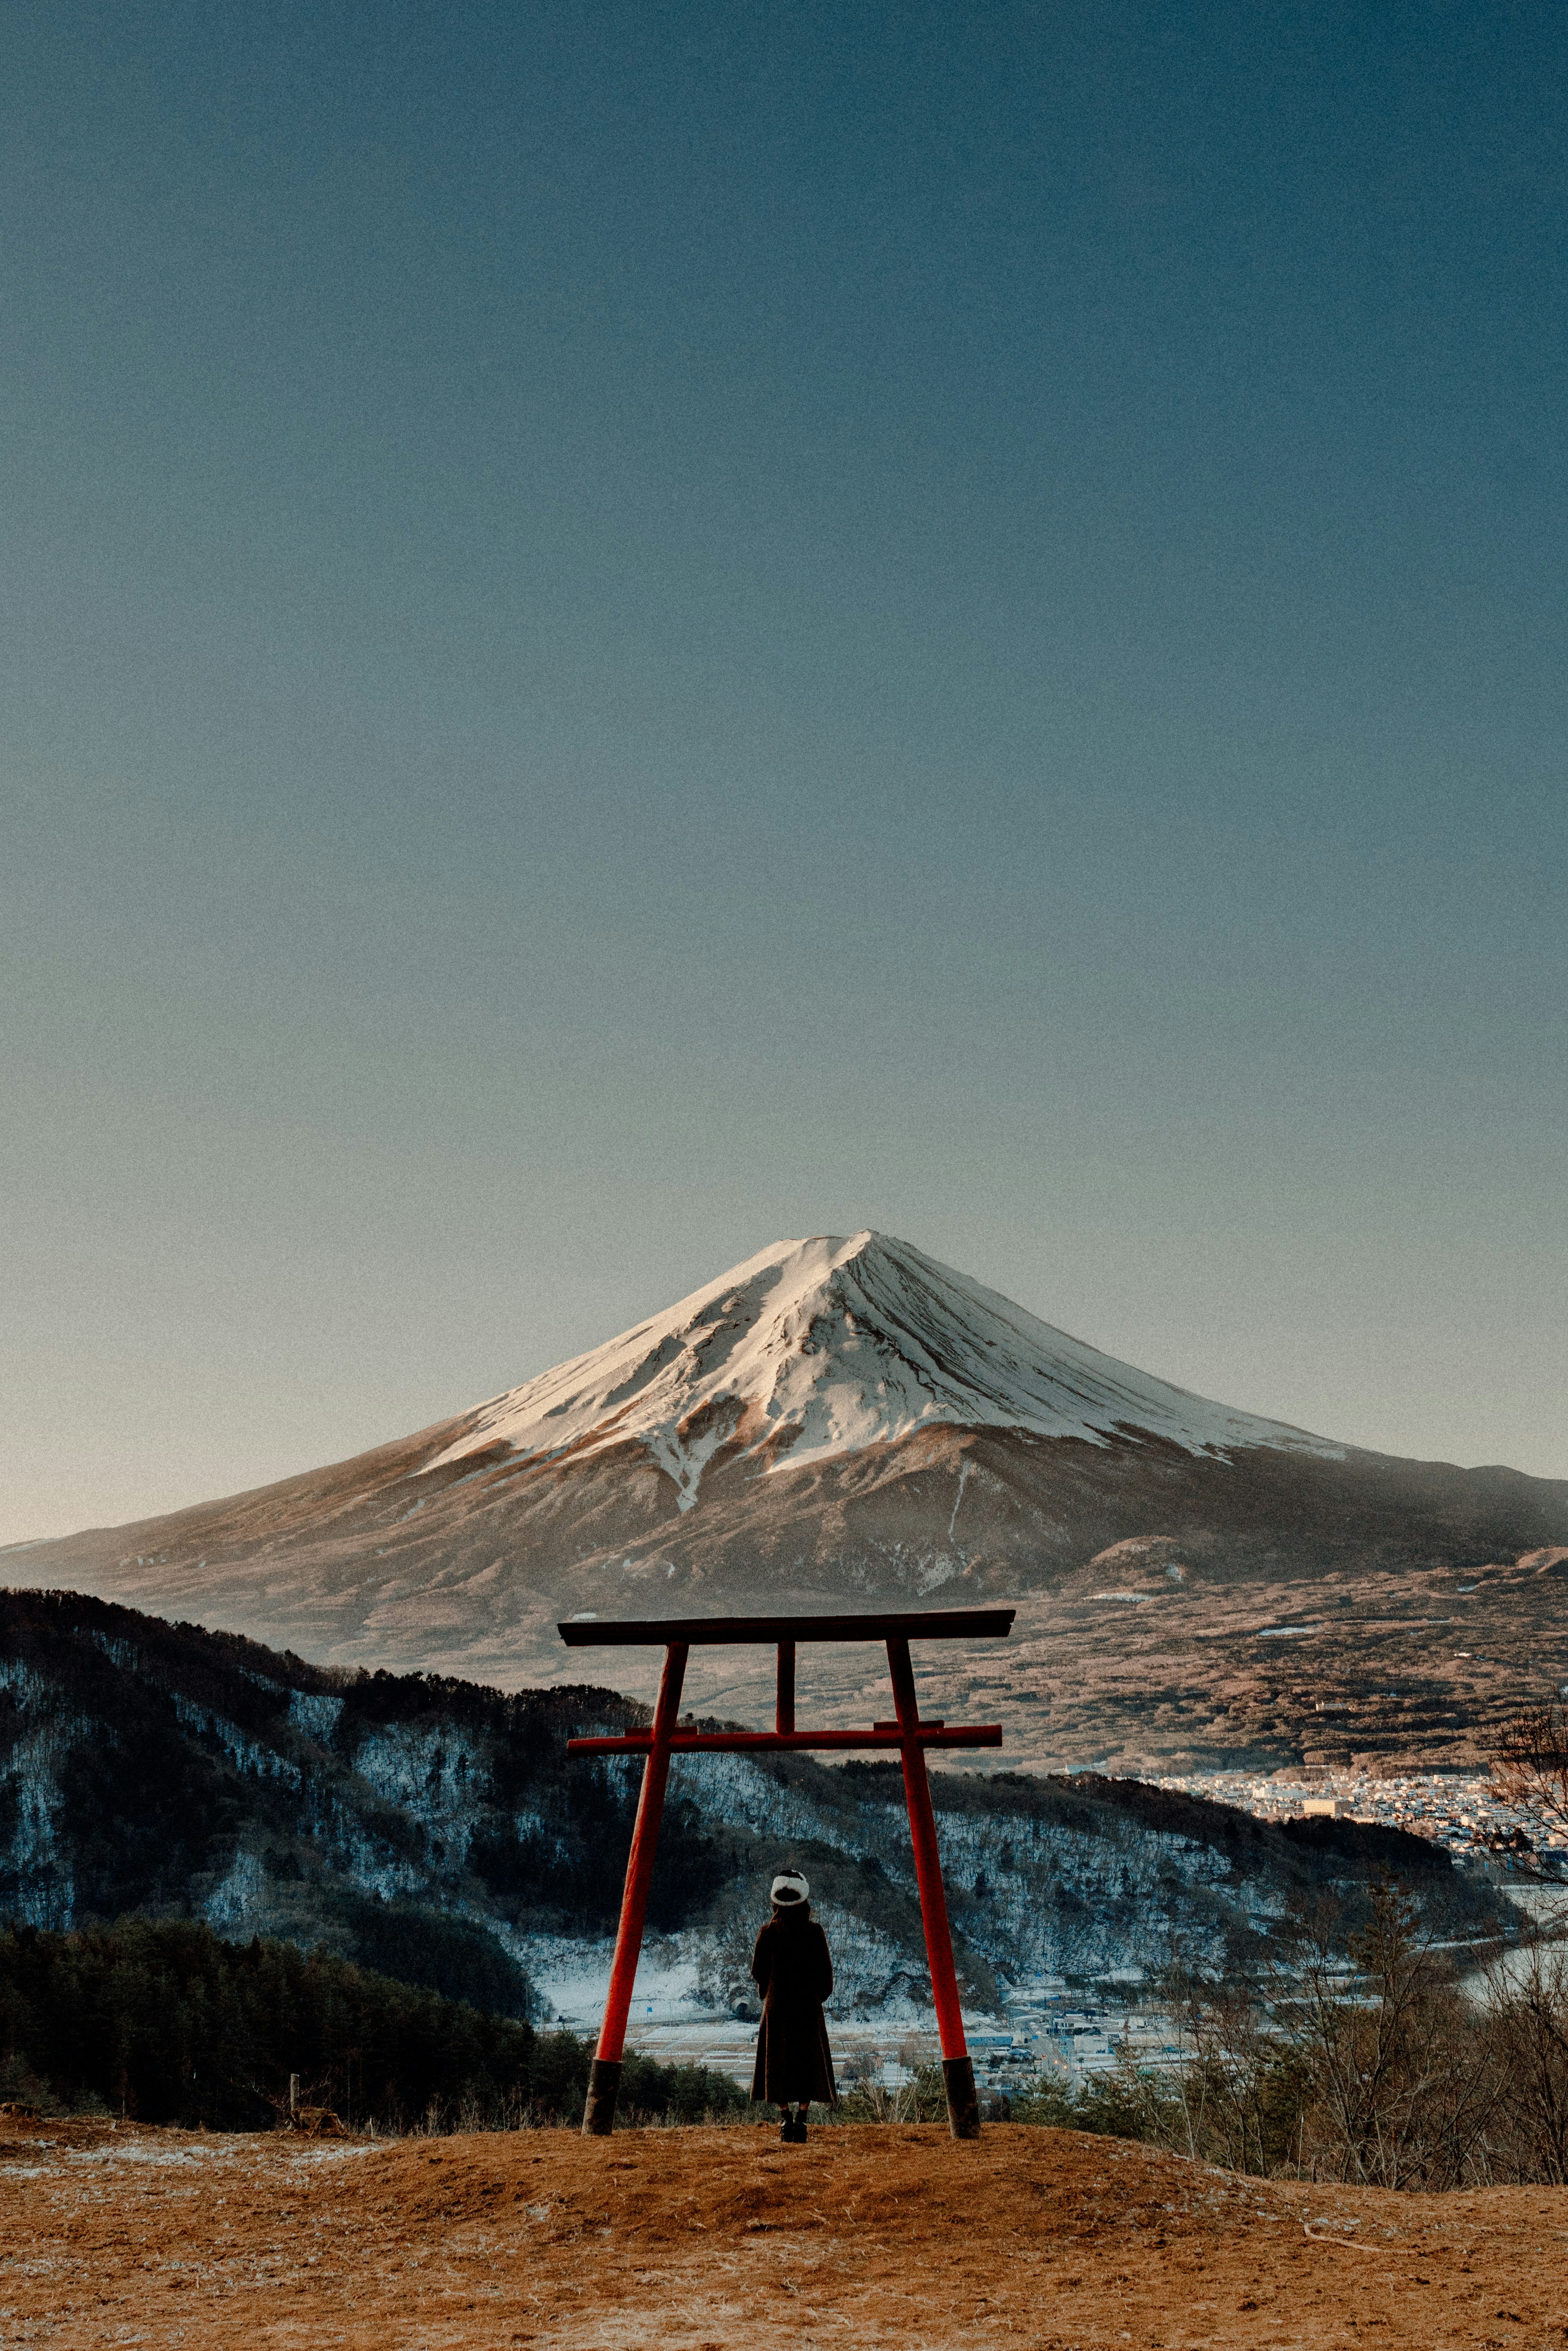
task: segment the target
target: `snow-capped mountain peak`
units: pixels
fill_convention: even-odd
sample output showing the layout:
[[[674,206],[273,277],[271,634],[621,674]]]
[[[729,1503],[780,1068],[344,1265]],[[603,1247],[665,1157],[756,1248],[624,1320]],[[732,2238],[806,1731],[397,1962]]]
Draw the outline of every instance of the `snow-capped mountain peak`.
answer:
[[[674,1479],[682,1510],[695,1503],[703,1470],[721,1447],[735,1442],[748,1454],[767,1447],[769,1473],[885,1444],[936,1425],[1010,1428],[1106,1446],[1118,1434],[1159,1437],[1194,1454],[1221,1455],[1253,1446],[1342,1458],[1345,1448],[1290,1426],[1234,1411],[1130,1367],[1067,1335],[905,1242],[869,1232],[777,1242],[641,1325],[475,1409],[462,1436],[425,1467],[431,1469],[503,1443],[525,1458],[577,1458],[636,1442]]]

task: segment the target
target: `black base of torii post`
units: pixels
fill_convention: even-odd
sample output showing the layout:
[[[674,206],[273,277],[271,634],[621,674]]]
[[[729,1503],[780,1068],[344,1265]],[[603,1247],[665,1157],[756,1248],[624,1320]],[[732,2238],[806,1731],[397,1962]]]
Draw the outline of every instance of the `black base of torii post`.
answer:
[[[897,1749],[900,1753],[951,2132],[958,2139],[978,2137],[980,2117],[971,2062],[967,2052],[926,1761],[927,1749],[997,1747],[1002,1742],[1000,1725],[952,1726],[919,1718],[909,1652],[909,1640],[1006,1637],[1015,1612],[1005,1609],[801,1617],[571,1622],[558,1626],[563,1641],[574,1647],[662,1644],[666,1654],[652,1724],[645,1733],[568,1740],[569,1754],[641,1754],[645,1761],[605,2011],[591,2071],[583,2128],[586,2135],[607,2135],[613,2127],[628,2019],[670,1760],[673,1753]],[[798,1642],[886,1642],[896,1717],[867,1730],[800,1732],[794,1720],[794,1667]],[[681,1731],[678,1727],[682,1682],[691,1646],[765,1644],[777,1647],[777,1721],[773,1733]]]

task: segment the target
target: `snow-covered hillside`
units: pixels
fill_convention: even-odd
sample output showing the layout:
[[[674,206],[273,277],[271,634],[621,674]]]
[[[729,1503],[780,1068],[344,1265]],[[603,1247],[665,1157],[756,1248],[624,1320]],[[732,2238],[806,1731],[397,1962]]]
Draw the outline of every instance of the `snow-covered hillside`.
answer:
[[[479,1407],[461,1437],[426,1466],[431,1469],[504,1442],[522,1457],[578,1459],[629,1441],[639,1442],[675,1482],[682,1510],[695,1502],[704,1467],[732,1439],[750,1453],[767,1447],[769,1472],[892,1442],[935,1425],[1015,1429],[1106,1446],[1116,1434],[1145,1433],[1210,1457],[1259,1447],[1342,1459],[1345,1448],[1294,1428],[1228,1408],[1130,1367],[1046,1324],[1006,1299],[897,1239],[868,1232],[776,1243],[647,1322]]]
[[[648,1712],[609,1689],[500,1693],[454,1680],[327,1675],[300,1658],[66,1593],[0,1593],[0,1918],[67,1931],[133,1913],[203,1917],[228,1938],[283,1936],[487,2007],[522,2008],[532,1974],[585,2030],[597,2022],[640,1775],[632,1760],[570,1757],[571,1735],[628,1729]],[[1275,1920],[1337,1886],[1345,1906],[1336,1932],[1355,1932],[1360,1890],[1375,1861],[1490,1927],[1497,1889],[1455,1873],[1445,1850],[1396,1830],[1325,1820],[1306,1833],[1137,1782],[933,1772],[942,1868],[966,1997],[989,2007],[999,1980],[1153,1970],[1174,1948],[1197,1970],[1262,1965]],[[929,1999],[908,1812],[896,1763],[725,1753],[679,1758],[663,1823],[639,1999],[698,2022],[752,2007],[749,1955],[773,1873],[785,1858],[805,1868],[834,1944],[836,2017],[927,2028]]]

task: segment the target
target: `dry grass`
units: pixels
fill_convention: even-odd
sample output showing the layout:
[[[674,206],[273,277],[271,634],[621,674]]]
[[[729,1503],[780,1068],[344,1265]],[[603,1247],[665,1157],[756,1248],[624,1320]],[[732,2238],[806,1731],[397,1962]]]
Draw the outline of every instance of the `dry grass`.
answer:
[[[573,2346],[573,2351],[766,2351],[807,2344],[947,2351],[972,2346],[1137,2346],[1181,2351],[1406,2344],[1425,2346],[1568,2344],[1568,2191],[1510,2189],[1430,2198],[1255,2182],[1123,2143],[1053,2131],[995,2126],[975,2146],[955,2146],[940,2127],[846,2127],[815,2133],[803,2150],[756,2129],[626,2132],[605,2143],[543,2132],[349,2147],[86,2125],[0,2123],[0,2345],[193,2346],[193,2351],[342,2346],[356,2351],[494,2351],[514,2345]]]

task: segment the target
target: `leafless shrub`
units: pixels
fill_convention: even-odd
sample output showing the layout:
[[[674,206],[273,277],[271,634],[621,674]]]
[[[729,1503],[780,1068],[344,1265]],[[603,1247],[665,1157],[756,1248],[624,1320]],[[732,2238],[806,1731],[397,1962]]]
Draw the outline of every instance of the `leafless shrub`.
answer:
[[[1501,2077],[1499,2153],[1509,2177],[1568,2186],[1568,1953],[1563,1947],[1536,1944],[1508,1966],[1492,1970],[1486,2007]]]
[[[1302,2105],[1289,2048],[1271,2028],[1266,2002],[1251,1989],[1227,1985],[1199,1991],[1189,1985],[1172,2019],[1189,2054],[1170,2083],[1186,2152],[1232,2168],[1268,2174],[1282,2167]]]
[[[925,2036],[910,2036],[900,2045],[897,2054],[907,2078],[893,2085],[882,2080],[880,2060],[873,2043],[849,2044],[844,2087],[837,2113],[841,2120],[902,2123],[944,2119],[947,2111],[945,2085],[940,2068]]]
[[[1294,1995],[1281,2022],[1301,2065],[1304,2095],[1297,2168],[1310,2164],[1315,2175],[1393,2189],[1455,2187],[1473,2175],[1478,2161],[1490,2177],[1486,2136],[1504,2089],[1495,2036],[1461,1994],[1432,1928],[1403,1889],[1386,1884],[1372,1889],[1370,1923],[1351,1949],[1360,1974],[1351,1989],[1323,1935],[1310,1939],[1298,1962]]]
[[[1174,1962],[1167,1984],[1170,2015],[1184,2057],[1177,2066],[1154,2071],[1124,2063],[1115,2074],[1077,2091],[1068,2120],[1137,2136],[1207,2161],[1265,2176],[1303,2176],[1396,2188],[1447,2188],[1498,2176],[1498,2126],[1507,2086],[1507,2053],[1491,2011],[1465,2000],[1435,1931],[1403,1890],[1387,1883],[1370,1891],[1368,1921],[1346,1957],[1336,1920],[1328,1911],[1299,1927],[1271,1976],[1256,1985],[1220,1984],[1187,1975]]]

